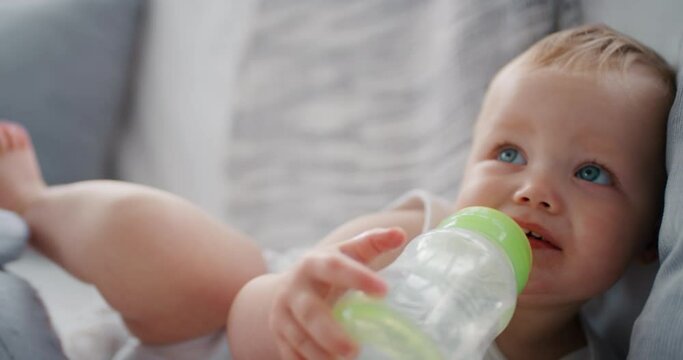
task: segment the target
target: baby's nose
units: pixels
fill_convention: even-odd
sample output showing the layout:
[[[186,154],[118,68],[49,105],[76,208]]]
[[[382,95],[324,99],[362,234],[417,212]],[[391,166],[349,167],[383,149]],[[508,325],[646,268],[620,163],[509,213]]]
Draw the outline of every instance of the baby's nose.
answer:
[[[532,208],[544,210],[553,213],[559,211],[561,203],[560,198],[556,193],[556,192],[548,182],[538,179],[535,181],[529,181],[525,183],[514,193],[513,198],[514,202],[518,204],[532,207]]]

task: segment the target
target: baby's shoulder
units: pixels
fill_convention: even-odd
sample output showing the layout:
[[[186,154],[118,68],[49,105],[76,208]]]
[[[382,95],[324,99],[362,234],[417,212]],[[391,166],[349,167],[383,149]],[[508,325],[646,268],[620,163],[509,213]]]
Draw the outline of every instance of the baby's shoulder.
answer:
[[[429,230],[435,227],[446,217],[452,213],[454,209],[453,204],[444,198],[427,191],[421,189],[417,189],[405,193],[387,206],[385,210],[392,211],[410,211],[422,218],[422,232]]]

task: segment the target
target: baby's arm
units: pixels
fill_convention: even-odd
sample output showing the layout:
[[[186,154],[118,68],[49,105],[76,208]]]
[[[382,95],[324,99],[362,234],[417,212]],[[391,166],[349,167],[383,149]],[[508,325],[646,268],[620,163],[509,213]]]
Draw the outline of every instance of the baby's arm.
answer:
[[[362,217],[346,224],[331,233],[288,272],[261,276],[249,282],[238,294],[233,304],[228,321],[228,339],[233,356],[237,359],[256,359],[303,358],[307,359],[332,358],[355,352],[354,346],[331,316],[331,308],[334,302],[346,289],[353,288],[381,296],[385,290],[384,282],[370,269],[379,269],[392,261],[399,254],[405,239],[413,239],[421,230],[423,215],[421,211],[394,211]],[[385,229],[389,227],[399,227],[404,230]]]

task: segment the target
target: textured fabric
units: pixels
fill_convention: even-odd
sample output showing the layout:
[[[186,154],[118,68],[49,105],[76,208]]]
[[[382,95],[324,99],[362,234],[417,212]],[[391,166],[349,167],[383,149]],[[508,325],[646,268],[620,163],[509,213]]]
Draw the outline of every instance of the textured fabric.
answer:
[[[578,20],[577,2],[488,0],[484,1],[431,0],[427,1],[363,0],[337,1],[288,1],[264,0],[254,9],[251,32],[237,84],[238,89],[226,170],[228,220],[252,235],[265,247],[278,249],[313,244],[336,225],[355,216],[372,211],[409,189],[422,188],[450,198],[455,195],[470,142],[470,131],[488,82],[500,67],[536,40],[564,25]]]
[[[37,293],[27,282],[18,277],[6,272],[0,271],[0,359],[65,359],[60,343],[52,329],[49,318]]]
[[[667,163],[668,177],[663,220],[659,238],[659,249],[660,269],[656,277],[652,291],[643,311],[636,322],[631,339],[631,346],[628,359],[671,359],[680,358],[683,353],[683,224],[681,220],[683,216],[683,93],[681,89],[683,82],[682,59],[679,65],[678,83],[679,89],[669,117],[667,140]]]
[[[107,176],[107,166],[114,138],[122,113],[136,26],[141,0],[2,0],[0,4],[0,95],[0,118],[10,119],[24,124],[32,135],[44,176],[49,183],[60,183]]]
[[[174,344],[155,346],[150,346],[142,345],[137,339],[131,338],[128,342],[112,359],[115,360],[194,360],[198,359],[205,360],[230,360],[232,357],[229,351],[224,331],[218,331],[209,335],[183,342]]]
[[[21,253],[26,246],[28,235],[28,228],[24,221],[19,218],[15,213],[0,209],[0,270],[7,263],[18,258]]]
[[[33,288],[25,281],[9,272],[3,271],[3,265],[17,258],[26,245],[28,233],[26,224],[17,216],[10,212],[0,209],[0,359],[65,359],[60,343],[52,329],[49,319],[42,302]]]
[[[659,267],[657,262],[649,264],[642,264],[637,261],[633,261],[624,274],[615,285],[605,293],[595,298],[586,304],[582,310],[586,323],[598,332],[606,344],[608,344],[619,358],[625,358],[628,353],[630,339],[634,323],[641,312],[650,292],[656,274]]]
[[[612,360],[621,359],[624,357],[619,357],[614,354],[613,349],[608,346],[593,330],[589,325],[585,323],[585,319],[581,318],[587,343],[587,346],[576,350],[562,357],[558,360]],[[487,352],[483,360],[505,360],[507,359],[494,342]]]
[[[600,357],[592,357],[587,347],[584,347],[569,354],[559,359],[560,360],[606,360],[606,358]],[[489,349],[482,360],[507,360],[507,358],[498,348],[494,343]]]

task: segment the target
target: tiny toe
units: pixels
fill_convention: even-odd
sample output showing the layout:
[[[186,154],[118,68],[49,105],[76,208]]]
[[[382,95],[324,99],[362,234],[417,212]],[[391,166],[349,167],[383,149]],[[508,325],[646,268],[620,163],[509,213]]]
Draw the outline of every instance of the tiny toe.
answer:
[[[0,153],[5,152],[11,149],[11,141],[9,131],[9,125],[8,127],[6,123],[0,123]]]
[[[14,150],[18,148],[19,146],[16,132],[15,127],[10,125],[6,129],[6,135],[8,139],[9,147],[10,150]]]
[[[24,148],[27,146],[29,138],[28,134],[24,127],[18,124],[11,124],[9,132],[10,136],[11,143],[14,149],[19,149]]]
[[[20,149],[25,147],[28,142],[28,134],[24,127],[16,123],[2,120],[0,123],[0,148],[4,151],[9,151],[15,149]]]

